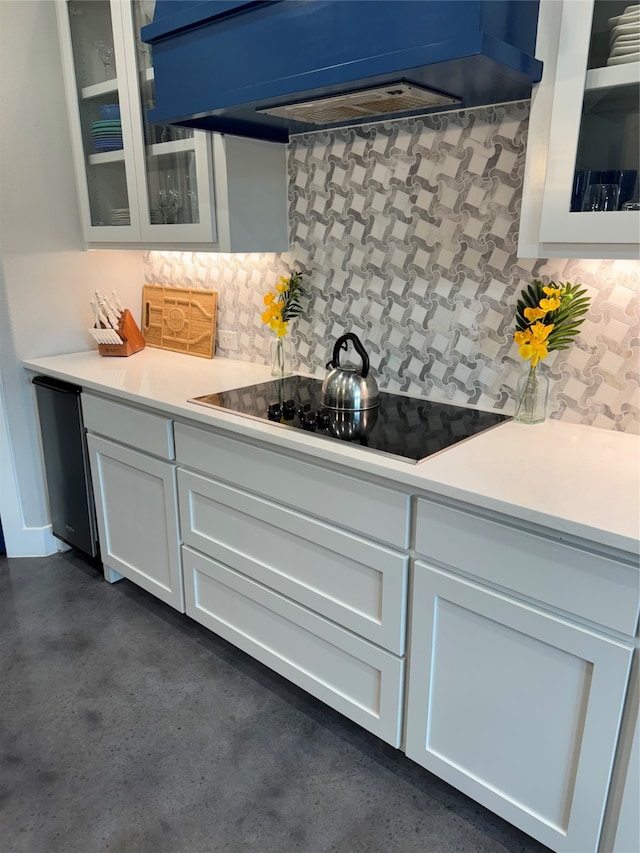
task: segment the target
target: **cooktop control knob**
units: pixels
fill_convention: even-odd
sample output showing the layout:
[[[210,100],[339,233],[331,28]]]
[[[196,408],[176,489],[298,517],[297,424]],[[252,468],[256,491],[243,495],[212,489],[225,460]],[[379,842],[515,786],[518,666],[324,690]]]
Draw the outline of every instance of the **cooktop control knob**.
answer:
[[[308,403],[300,405],[297,410],[297,414],[302,421],[311,408],[311,405]]]
[[[328,411],[322,409],[318,411],[316,418],[318,428],[323,429],[327,429],[330,424],[330,415]]]
[[[310,431],[316,431],[317,423],[316,415],[311,412],[306,412],[301,418],[301,424],[303,429]]]
[[[268,419],[274,421],[280,421],[282,413],[280,403],[275,403],[268,406]]]
[[[282,408],[282,415],[285,420],[293,420],[296,414],[295,403],[294,399],[291,399],[284,402]]]

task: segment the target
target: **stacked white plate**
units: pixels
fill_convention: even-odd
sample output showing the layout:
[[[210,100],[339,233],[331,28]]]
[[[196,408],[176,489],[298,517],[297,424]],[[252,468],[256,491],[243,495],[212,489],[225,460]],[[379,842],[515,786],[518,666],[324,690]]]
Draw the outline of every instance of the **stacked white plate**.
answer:
[[[640,4],[635,4],[625,8],[623,14],[609,19],[609,24],[611,28],[609,43],[610,54],[606,64],[610,66],[640,61]]]
[[[111,225],[130,225],[130,211],[127,207],[126,209],[112,209],[111,214]]]

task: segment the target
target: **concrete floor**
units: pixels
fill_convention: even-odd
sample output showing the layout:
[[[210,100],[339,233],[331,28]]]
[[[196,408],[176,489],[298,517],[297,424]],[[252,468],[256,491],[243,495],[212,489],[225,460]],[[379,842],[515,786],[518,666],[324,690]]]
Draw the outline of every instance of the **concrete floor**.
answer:
[[[125,580],[110,587],[96,568],[74,551],[46,559],[0,559],[0,845],[3,853],[324,853],[534,853],[546,849],[378,740],[239,651]]]

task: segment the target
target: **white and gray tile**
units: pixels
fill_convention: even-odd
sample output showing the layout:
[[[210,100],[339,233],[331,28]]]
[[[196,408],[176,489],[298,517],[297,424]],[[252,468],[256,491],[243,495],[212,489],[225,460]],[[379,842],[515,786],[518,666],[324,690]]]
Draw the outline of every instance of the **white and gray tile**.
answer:
[[[219,291],[218,327],[238,330],[244,347],[234,357],[267,362],[269,332],[260,321],[262,295],[293,267],[308,271],[309,301],[292,330],[297,369],[321,373],[337,335],[353,330],[366,344],[381,387],[510,410],[518,377],[525,368],[513,343],[515,305],[522,287],[536,277],[583,284],[592,297],[592,307],[573,348],[550,355],[543,365],[551,380],[550,417],[621,430],[640,432],[640,263],[625,261],[539,260],[518,259],[517,250],[529,103],[520,103],[302,135],[289,143],[289,208],[291,227],[291,252],[277,255],[228,255],[150,252],[146,256],[146,281],[168,286],[212,288]]]

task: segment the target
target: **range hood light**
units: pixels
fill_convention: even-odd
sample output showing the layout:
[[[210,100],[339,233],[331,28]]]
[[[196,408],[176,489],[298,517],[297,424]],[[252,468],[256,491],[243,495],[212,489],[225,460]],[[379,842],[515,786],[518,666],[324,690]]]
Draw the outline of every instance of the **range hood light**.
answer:
[[[323,125],[365,118],[373,119],[389,114],[396,114],[407,111],[425,110],[440,106],[460,103],[460,99],[439,93],[429,89],[400,81],[396,83],[318,99],[257,110],[258,113],[275,116],[316,125]]]

